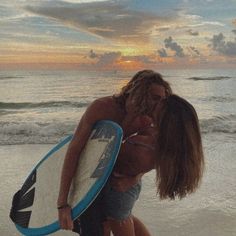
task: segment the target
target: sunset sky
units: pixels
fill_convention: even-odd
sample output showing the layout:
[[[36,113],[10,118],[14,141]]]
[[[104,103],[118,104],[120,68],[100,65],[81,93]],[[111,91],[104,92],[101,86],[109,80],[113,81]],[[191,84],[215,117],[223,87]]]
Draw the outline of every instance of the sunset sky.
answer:
[[[129,69],[134,70],[141,68],[156,68],[160,67],[169,68],[232,68],[236,66],[236,0],[115,0],[111,1],[91,0],[0,0],[0,68],[38,68],[42,67],[49,68],[71,68],[111,70]]]

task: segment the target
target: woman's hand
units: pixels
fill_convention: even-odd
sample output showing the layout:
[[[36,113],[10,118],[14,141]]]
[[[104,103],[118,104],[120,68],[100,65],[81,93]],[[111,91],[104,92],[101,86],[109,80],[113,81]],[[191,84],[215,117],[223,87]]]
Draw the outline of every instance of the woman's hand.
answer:
[[[61,229],[68,230],[73,230],[73,221],[71,217],[71,207],[69,206],[65,206],[67,207],[64,207],[60,209],[58,209],[58,216],[60,227]]]

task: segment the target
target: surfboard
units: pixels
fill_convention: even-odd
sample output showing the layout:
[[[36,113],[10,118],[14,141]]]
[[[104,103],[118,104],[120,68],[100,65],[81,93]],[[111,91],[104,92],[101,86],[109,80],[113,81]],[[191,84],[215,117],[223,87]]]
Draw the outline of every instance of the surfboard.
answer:
[[[46,235],[54,232],[60,229],[58,219],[57,200],[60,184],[60,178],[65,155],[69,144],[72,139],[73,135],[70,135],[63,140],[48,152],[32,170],[24,182],[20,190],[15,193],[12,202],[12,208],[10,213],[10,217],[14,223],[19,232],[25,235]],[[122,139],[122,130],[119,125],[111,121],[104,120],[96,123],[93,128],[90,136],[81,154],[77,170],[71,186],[68,198],[68,202],[72,208],[72,218],[75,219],[84,212],[95,199],[105,184],[111,173],[115,163],[120,147]]]

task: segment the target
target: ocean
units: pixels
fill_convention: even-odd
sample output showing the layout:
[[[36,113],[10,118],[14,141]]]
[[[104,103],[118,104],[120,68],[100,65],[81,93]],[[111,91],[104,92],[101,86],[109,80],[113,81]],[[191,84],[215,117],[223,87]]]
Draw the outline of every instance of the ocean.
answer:
[[[236,69],[222,70],[218,69],[188,70],[163,70],[159,71],[172,86],[174,93],[184,97],[193,104],[197,111],[200,121],[204,150],[206,166],[201,186],[196,192],[182,200],[168,201],[160,201],[155,191],[155,170],[144,176],[142,192],[133,213],[144,222],[153,236],[231,236],[236,235],[236,123]],[[125,85],[134,73],[113,71],[109,73],[82,72],[78,70],[54,70],[38,71],[22,70],[2,71],[0,73],[0,190],[0,232],[1,236],[11,236],[19,234],[8,217],[11,205],[12,196],[19,188],[30,170],[48,151],[52,147],[67,135],[73,133],[83,113],[90,102],[99,97],[118,93],[121,87]],[[71,232],[60,231],[52,235],[76,235]]]

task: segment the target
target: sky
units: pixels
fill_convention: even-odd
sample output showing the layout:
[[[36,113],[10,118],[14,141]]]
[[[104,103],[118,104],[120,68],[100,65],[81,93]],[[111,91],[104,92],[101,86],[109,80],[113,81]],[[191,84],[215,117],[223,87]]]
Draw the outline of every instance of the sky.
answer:
[[[236,0],[111,0],[106,1],[96,0],[0,0],[0,68],[77,68],[87,70],[134,70],[146,68],[153,69],[162,68],[234,68],[236,64]]]

